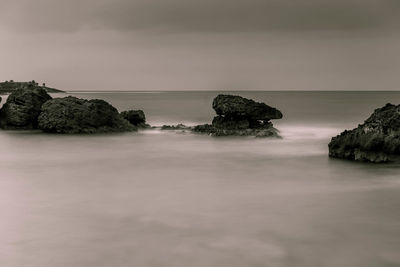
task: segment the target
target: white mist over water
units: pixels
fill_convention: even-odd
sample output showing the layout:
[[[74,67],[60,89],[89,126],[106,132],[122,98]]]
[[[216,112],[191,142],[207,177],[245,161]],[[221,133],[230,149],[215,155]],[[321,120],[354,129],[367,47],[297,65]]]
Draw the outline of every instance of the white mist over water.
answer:
[[[0,265],[13,267],[126,266],[273,266],[329,266],[395,266],[400,264],[400,216],[398,209],[400,202],[400,169],[398,165],[373,165],[328,159],[327,145],[331,137],[348,127],[354,127],[384,102],[400,102],[400,93],[316,93],[244,92],[239,94],[268,103],[282,110],[286,119],[273,123],[281,132],[283,139],[231,138],[216,138],[197,134],[147,130],[136,133],[84,136],[49,135],[35,132],[0,131]],[[143,108],[150,123],[179,122],[205,123],[212,120],[211,102],[216,92],[172,92],[160,94],[114,93],[76,94],[80,97],[103,98],[122,110],[130,108]]]

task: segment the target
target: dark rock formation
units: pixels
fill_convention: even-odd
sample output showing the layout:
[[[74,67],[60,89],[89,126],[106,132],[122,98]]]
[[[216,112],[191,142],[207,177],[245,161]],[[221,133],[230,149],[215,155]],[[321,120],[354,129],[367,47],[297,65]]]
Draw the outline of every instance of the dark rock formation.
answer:
[[[146,125],[146,120],[144,112],[141,110],[128,110],[130,111],[125,111],[121,112],[121,116],[125,119],[129,121],[132,125],[143,128],[146,128],[150,126],[147,123]]]
[[[381,162],[398,161],[400,157],[400,105],[396,106],[391,104],[387,104],[383,107],[375,110],[373,114],[362,124],[350,131],[346,130],[339,135],[333,138],[329,144],[329,156],[331,157],[347,159],[359,161],[375,162],[377,163]]]
[[[41,108],[42,104],[51,99],[51,98],[43,88],[32,85],[27,86],[16,90],[11,93],[8,98],[6,102],[3,106],[0,111],[0,126],[5,129],[33,129],[37,128],[38,122],[38,118]]]
[[[176,125],[163,125],[161,128],[161,130],[183,130],[181,131],[192,130],[193,128],[194,127],[187,126],[183,124],[178,124]]]
[[[259,103],[239,96],[227,95],[218,95],[213,102],[213,108],[216,112],[218,116],[214,117],[212,124],[200,125],[193,128],[193,132],[204,133],[217,136],[227,136],[231,135],[244,136],[271,137],[278,137],[279,135],[277,130],[275,129],[270,121],[272,119],[278,119],[282,118],[282,113],[278,110],[263,103]]]
[[[116,108],[104,101],[96,99],[92,100],[87,100],[69,96],[70,97],[58,98],[46,102],[42,107],[38,122],[39,129],[51,133],[65,133],[69,134],[82,133],[95,133],[116,132],[131,131],[136,129],[136,127],[132,125],[119,114]]]
[[[259,103],[252,100],[244,98],[240,96],[228,95],[224,95],[220,94],[213,101],[212,105],[217,114],[228,118],[241,118],[246,119],[250,121],[255,121],[259,120],[264,121],[268,121],[272,119],[282,119],[282,113],[278,110],[263,103]]]
[[[250,128],[250,122],[246,119],[241,117],[233,118],[226,117],[222,116],[217,116],[213,118],[212,125],[217,128],[222,129],[228,129],[235,130],[246,129]]]
[[[279,135],[279,131],[270,125],[270,127],[260,128],[255,128],[257,129],[252,128],[242,129],[229,129],[217,128],[212,125],[208,124],[204,124],[206,125],[199,125],[194,127],[192,131],[199,133],[203,133],[208,134],[214,136],[244,136],[267,137],[280,137]]]

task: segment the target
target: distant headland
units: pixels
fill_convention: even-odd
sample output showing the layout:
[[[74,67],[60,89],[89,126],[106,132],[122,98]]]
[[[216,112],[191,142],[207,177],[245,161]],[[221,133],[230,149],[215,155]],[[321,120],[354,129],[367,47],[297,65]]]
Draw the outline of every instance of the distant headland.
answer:
[[[16,82],[12,80],[8,80],[10,81],[0,82],[0,94],[6,94],[11,93],[17,89],[27,87],[28,85],[32,85],[36,87],[40,87],[43,88],[46,92],[51,93],[64,93],[64,91],[58,89],[47,87],[45,83],[41,85],[34,80],[27,82]]]

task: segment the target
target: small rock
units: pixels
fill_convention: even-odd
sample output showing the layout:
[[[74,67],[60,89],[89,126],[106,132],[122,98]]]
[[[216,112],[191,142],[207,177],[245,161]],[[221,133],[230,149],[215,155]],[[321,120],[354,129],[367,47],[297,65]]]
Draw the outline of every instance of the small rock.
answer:
[[[121,112],[121,116],[125,119],[129,121],[132,125],[143,128],[146,128],[150,126],[147,123],[146,125],[146,120],[144,112],[141,110],[128,110],[130,111],[125,111]]]
[[[176,125],[163,125],[161,128],[161,130],[191,130],[192,128],[192,127],[184,125],[185,124],[178,124]]]
[[[212,136],[243,136],[266,137],[273,137],[280,138],[279,131],[272,126],[272,124],[271,123],[270,127],[261,128],[257,128],[251,129],[253,128],[239,129],[231,129],[217,128],[212,125],[208,124],[203,124],[205,125],[198,125],[192,128],[193,132],[198,133],[208,134]]]

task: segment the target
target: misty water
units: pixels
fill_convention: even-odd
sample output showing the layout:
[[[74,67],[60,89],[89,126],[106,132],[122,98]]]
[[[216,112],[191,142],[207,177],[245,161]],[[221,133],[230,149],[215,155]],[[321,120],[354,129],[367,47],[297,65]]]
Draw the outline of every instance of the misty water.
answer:
[[[273,123],[281,132],[283,139],[236,138],[221,138],[172,131],[148,130],[131,133],[95,135],[49,135],[34,131],[0,131],[0,266],[13,267],[125,267],[158,266],[223,267],[264,266],[279,267],[344,266],[355,267],[400,266],[400,165],[356,163],[328,158],[328,143],[331,137],[362,122],[377,108],[389,102],[400,104],[400,92],[232,92],[275,106],[283,112],[284,118]],[[143,109],[151,125],[186,123],[190,125],[211,122],[214,113],[210,104],[218,92],[74,92],[76,97],[105,99],[120,110]]]

